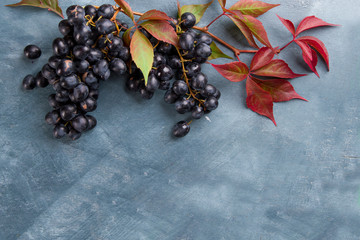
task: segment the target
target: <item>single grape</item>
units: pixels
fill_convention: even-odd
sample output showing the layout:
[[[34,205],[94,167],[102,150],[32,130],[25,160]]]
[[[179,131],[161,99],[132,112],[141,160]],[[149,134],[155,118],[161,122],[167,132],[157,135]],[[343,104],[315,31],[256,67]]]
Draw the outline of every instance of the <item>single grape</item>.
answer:
[[[212,54],[212,50],[211,50],[210,46],[204,43],[201,43],[196,46],[195,51],[197,56],[203,58],[207,58]]]
[[[65,40],[62,38],[55,38],[52,45],[53,49],[54,55],[58,56],[63,57],[69,54],[69,47]]]
[[[67,122],[68,121],[72,120],[78,114],[78,110],[76,105],[74,104],[69,104],[62,106],[60,109],[60,115],[63,120]]]
[[[199,73],[193,77],[191,79],[191,87],[194,89],[199,90],[204,89],[207,84],[208,81],[207,76],[203,73],[201,72]]]
[[[216,97],[212,96],[211,96],[207,98],[204,104],[204,105],[206,109],[211,111],[216,109],[218,106],[218,101]]]
[[[91,130],[96,127],[97,123],[97,122],[96,118],[91,115],[87,115],[85,116],[88,122],[88,128],[86,129],[87,131]]]
[[[27,90],[31,90],[35,88],[36,87],[36,83],[35,78],[31,75],[30,74],[26,76],[23,80],[22,84],[23,88]]]
[[[190,129],[190,125],[185,121],[178,121],[180,122],[176,123],[172,130],[173,136],[178,137],[183,137],[189,133]]]
[[[40,48],[38,46],[34,45],[29,45],[24,48],[24,53],[25,57],[29,58],[30,59],[36,59],[40,57],[42,52]]]
[[[85,112],[91,112],[96,110],[97,106],[97,102],[94,98],[90,97],[87,98],[83,101],[82,101],[79,103],[80,109],[84,111]]]
[[[202,117],[204,114],[204,110],[202,106],[195,106],[192,111],[192,118],[197,119],[203,118]]]
[[[87,118],[83,115],[78,115],[80,116],[75,117],[71,122],[72,127],[77,131],[81,133],[82,132],[86,130],[87,130],[87,129],[89,125]]]
[[[187,28],[191,28],[195,25],[196,21],[196,17],[194,16],[195,15],[189,12],[186,12],[181,15],[181,27],[187,29]]]
[[[50,125],[55,125],[59,123],[61,119],[59,112],[56,110],[54,110],[46,114],[45,119],[46,123]]]
[[[181,34],[179,40],[179,46],[184,50],[190,50],[194,49],[194,38],[192,34],[188,32],[184,32],[186,33]]]
[[[100,6],[98,10],[98,14],[99,18],[101,15],[101,17],[109,19],[113,17],[114,13],[114,9],[112,5],[110,4],[104,4]]]
[[[54,137],[59,139],[65,136],[68,132],[68,131],[67,127],[63,124],[58,124],[54,127],[53,134]]]
[[[109,69],[114,72],[120,75],[124,74],[127,70],[127,68],[126,64],[123,60],[118,58],[114,58],[110,63]]]
[[[188,87],[185,81],[181,80],[178,80],[174,82],[172,88],[173,92],[179,96],[181,96],[185,95],[186,92],[187,94],[188,88]]]

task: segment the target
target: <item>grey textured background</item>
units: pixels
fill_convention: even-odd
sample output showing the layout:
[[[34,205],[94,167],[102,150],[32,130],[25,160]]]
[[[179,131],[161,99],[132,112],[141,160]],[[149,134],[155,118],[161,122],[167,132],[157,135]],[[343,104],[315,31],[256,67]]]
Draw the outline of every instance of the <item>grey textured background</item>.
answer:
[[[102,85],[98,109],[94,114],[98,120],[98,127],[76,142],[52,139],[50,128],[45,125],[43,118],[50,109],[46,100],[52,89],[37,89],[32,92],[25,92],[20,87],[22,79],[28,73],[36,73],[51,54],[51,40],[60,35],[57,30],[58,16],[43,10],[32,8],[7,8],[2,6],[16,1],[2,0],[0,9],[1,32],[0,43],[0,239],[75,239],[184,239],[218,240],[222,239],[293,240],[325,239],[360,240],[360,211],[359,194],[360,186],[359,89],[359,16],[360,4],[358,0],[267,0],[281,5],[260,18],[268,30],[270,40],[274,46],[282,46],[292,37],[276,17],[276,13],[297,23],[305,16],[315,15],[329,22],[343,25],[336,28],[323,28],[306,32],[323,40],[329,50],[331,72],[327,72],[323,62],[319,61],[320,80],[313,74],[291,81],[298,93],[308,99],[308,103],[298,100],[275,104],[274,111],[278,127],[274,126],[271,121],[245,108],[245,83],[229,83],[208,66],[203,66],[210,79],[223,93],[218,110],[210,115],[211,122],[203,119],[192,124],[192,130],[186,138],[174,140],[170,135],[172,124],[184,118],[162,101],[162,93],[158,92],[152,101],[146,101],[124,91],[124,78],[114,77]],[[226,18],[211,26],[211,31],[240,47],[245,41]],[[156,1],[134,0],[130,3],[134,10],[143,12],[154,7],[173,15],[177,9],[175,1],[160,0]],[[299,48],[293,44],[280,55],[298,73],[310,73],[302,61]],[[31,42],[43,48],[43,57],[33,63],[23,58],[22,49]],[[207,23],[221,12],[220,7],[215,2],[207,12],[202,22]],[[75,1],[61,0],[61,5],[64,9]],[[109,1],[90,1],[98,5]],[[76,3],[84,5],[89,1],[81,0]],[[247,62],[250,54],[241,58]],[[186,5],[192,1],[181,1]]]

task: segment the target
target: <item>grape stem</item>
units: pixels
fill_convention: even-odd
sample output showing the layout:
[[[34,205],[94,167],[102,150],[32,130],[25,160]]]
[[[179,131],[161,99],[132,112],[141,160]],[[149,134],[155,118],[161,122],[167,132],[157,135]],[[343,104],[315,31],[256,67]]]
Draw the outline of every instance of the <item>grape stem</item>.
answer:
[[[208,24],[205,28],[207,31],[209,27],[217,20],[224,15],[225,15],[225,12],[224,12],[221,14]]]

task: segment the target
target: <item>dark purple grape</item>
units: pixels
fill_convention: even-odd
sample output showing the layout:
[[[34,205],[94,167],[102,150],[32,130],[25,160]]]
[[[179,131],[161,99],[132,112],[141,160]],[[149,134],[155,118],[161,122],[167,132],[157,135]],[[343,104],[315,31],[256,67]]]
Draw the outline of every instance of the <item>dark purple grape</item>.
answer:
[[[188,123],[184,121],[179,121],[181,122],[176,123],[172,130],[173,136],[178,137],[183,137],[189,133],[190,129],[190,127]]]
[[[29,45],[24,48],[24,53],[25,57],[29,58],[30,59],[36,59],[40,57],[42,52],[41,53],[41,49],[38,46],[34,45]]]

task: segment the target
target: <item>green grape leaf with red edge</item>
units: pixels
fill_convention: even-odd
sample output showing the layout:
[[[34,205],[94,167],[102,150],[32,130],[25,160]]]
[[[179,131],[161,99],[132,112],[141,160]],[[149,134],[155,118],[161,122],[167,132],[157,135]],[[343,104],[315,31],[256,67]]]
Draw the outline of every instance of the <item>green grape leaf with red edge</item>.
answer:
[[[245,15],[249,15],[255,17],[257,17],[265,13],[271,9],[280,5],[281,4],[271,4],[260,1],[248,0],[240,0],[230,7],[229,10],[237,10],[241,12],[241,13]]]
[[[247,94],[246,103],[248,107],[249,108],[255,112],[259,114],[267,117],[272,120],[276,127],[276,122],[273,113],[273,99],[270,93],[264,90],[250,77],[248,77],[246,83],[246,90]]]
[[[208,59],[209,60],[211,60],[219,58],[226,58],[231,59],[233,58],[223,53],[218,47],[214,41],[213,41],[210,46],[210,47],[212,51],[212,53]]]
[[[239,29],[242,33],[248,42],[250,46],[255,48],[259,48],[255,41],[255,40],[249,28],[239,19],[231,15],[227,15],[234,23]]]
[[[145,81],[145,86],[147,83],[149,73],[152,68],[154,55],[153,47],[151,43],[148,39],[141,31],[137,29],[134,33],[131,40],[130,47],[130,52],[133,60],[138,68],[142,71]]]
[[[200,21],[205,12],[210,5],[212,4],[213,0],[212,1],[206,4],[192,5],[185,5],[181,7],[179,14],[180,17],[182,13],[189,12],[193,14],[196,18],[196,24]]]
[[[133,12],[130,6],[126,1],[122,0],[115,0],[116,3],[123,9],[125,14],[132,19],[133,23],[134,21],[135,23],[134,16]]]
[[[165,13],[164,12],[153,9],[146,12],[139,18],[137,22],[139,22],[145,20],[163,20],[168,21],[172,19]]]
[[[220,65],[211,64],[221,75],[230,81],[235,82],[239,82],[245,79],[249,74],[249,69],[245,63],[238,61],[234,62]]]
[[[269,77],[284,78],[290,79],[303,76],[307,75],[305,74],[297,74],[293,72],[285,61],[278,59],[274,59],[269,62],[269,63],[262,67],[256,70],[251,72],[253,74],[259,76]]]
[[[268,79],[264,80],[256,78],[252,76],[251,75],[252,80],[254,80],[262,89],[266,91],[272,96],[273,102],[281,102],[288,101],[294,99],[298,99],[302,100],[307,101],[306,99],[302,97],[297,93],[295,91],[293,87],[289,81],[284,79]]]
[[[149,20],[142,23],[141,26],[149,32],[152,36],[161,41],[163,41],[171,44],[175,46],[179,45],[178,44],[178,37],[174,29],[170,24],[168,21]]]
[[[19,2],[18,3],[6,5],[7,6],[11,7],[24,6],[30,6],[42,8],[47,9],[59,15],[60,17],[64,18],[62,11],[58,3],[58,0],[46,0],[48,1],[40,0],[23,0]]]

